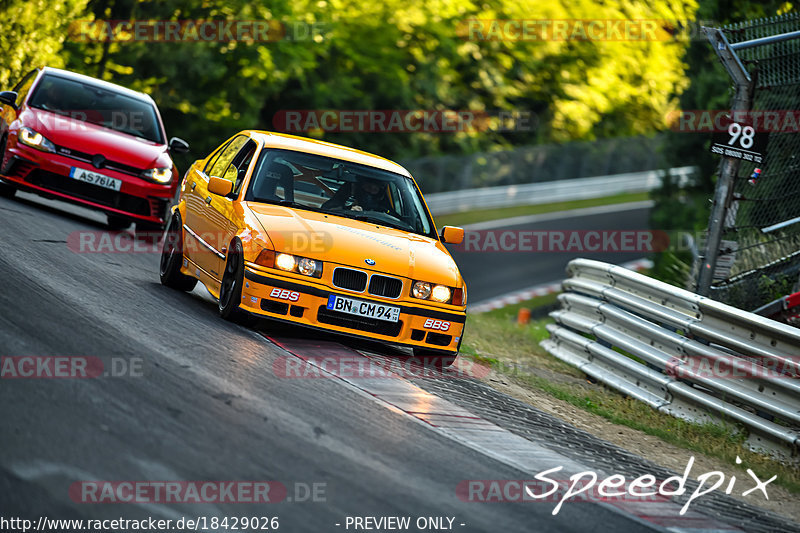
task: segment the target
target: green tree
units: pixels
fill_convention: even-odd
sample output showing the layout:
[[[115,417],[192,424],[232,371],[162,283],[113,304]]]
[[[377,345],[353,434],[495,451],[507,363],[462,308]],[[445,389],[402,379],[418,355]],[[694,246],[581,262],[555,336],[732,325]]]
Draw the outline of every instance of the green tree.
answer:
[[[14,85],[22,76],[33,68],[44,65],[59,67],[64,65],[64,56],[60,54],[62,45],[68,34],[72,22],[87,16],[86,9],[87,0],[64,0],[55,3],[44,0],[4,0],[0,5],[0,18],[3,22],[0,34],[0,57],[4,58],[0,66],[0,88],[7,89]]]
[[[686,231],[696,233],[707,228],[710,212],[710,200],[713,196],[720,159],[708,151],[710,134],[678,131],[669,131],[666,137],[664,159],[668,168],[695,164],[699,169],[693,181],[681,189],[673,179],[665,179],[662,187],[653,193],[655,205],[651,213],[651,227],[663,230]],[[720,63],[712,47],[702,33],[698,32],[688,48],[686,59],[688,64],[687,75],[690,82],[687,88],[680,96],[680,108],[686,110],[729,110],[733,93],[731,79]],[[719,27],[726,24],[774,15],[792,10],[792,6],[783,0],[762,2],[731,0],[701,0],[697,15],[698,20],[710,26]],[[692,259],[689,251],[657,254],[654,260],[653,275],[667,282],[682,286],[690,284],[692,280],[688,279]]]
[[[173,19],[280,20],[290,29],[297,23],[317,24],[323,31],[312,39],[265,42],[187,42],[171,43],[121,42],[70,42],[67,46],[72,68],[151,93],[159,104],[171,133],[191,139],[196,155],[204,154],[226,136],[243,127],[271,128],[275,113],[289,109],[450,109],[531,111],[538,116],[538,130],[506,133],[469,131],[454,134],[414,133],[372,134],[363,132],[325,133],[324,138],[397,158],[440,153],[470,152],[554,140],[588,139],[648,132],[662,126],[664,114],[675,106],[673,95],[683,89],[683,38],[650,41],[510,40],[471,40],[462,31],[468,19],[659,19],[671,21],[692,18],[695,2],[656,1],[634,4],[620,0],[598,3],[587,0],[576,2],[500,1],[485,5],[467,0],[389,0],[375,4],[351,0],[303,0],[275,3],[269,7],[242,0],[169,0],[162,2],[123,0],[96,0],[90,6],[96,18]]]

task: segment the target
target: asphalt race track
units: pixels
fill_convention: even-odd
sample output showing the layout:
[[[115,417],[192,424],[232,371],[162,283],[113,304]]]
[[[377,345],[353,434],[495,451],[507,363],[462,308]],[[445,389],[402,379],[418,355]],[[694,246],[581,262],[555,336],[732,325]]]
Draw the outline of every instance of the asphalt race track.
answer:
[[[611,235],[614,230],[641,232],[649,230],[650,202],[638,202],[633,204],[584,209],[578,212],[565,212],[534,216],[508,223],[497,221],[476,224],[466,227],[468,237],[470,232],[478,232],[482,237],[469,246],[469,241],[463,246],[450,248],[468,287],[469,304],[474,305],[507,293],[541,284],[559,281],[564,278],[566,265],[572,258],[581,257],[617,264],[643,258],[647,253],[636,251],[622,251],[613,249],[612,244],[618,244],[618,240],[608,242],[604,250],[602,239],[588,242],[593,247],[598,244],[599,250],[569,250],[565,239],[562,252],[555,242],[551,249],[546,240],[547,236],[560,235],[568,236],[574,232],[582,236],[585,232],[606,230],[606,234]],[[535,250],[537,241],[531,238],[530,247],[533,251],[525,251],[518,236],[527,232],[532,237],[547,231],[541,245],[544,250]],[[506,240],[508,251],[501,249],[502,237],[505,232],[512,232],[511,240]],[[490,232],[498,241],[496,248],[487,238]]]
[[[200,286],[188,295],[160,286],[157,273],[159,256],[154,253],[78,253],[69,247],[77,232],[105,231],[101,215],[24,195],[13,200],[0,199],[0,269],[4,282],[0,298],[0,356],[76,356],[100,358],[105,374],[93,379],[0,379],[0,515],[30,518],[88,519],[262,516],[279,518],[281,531],[348,532],[347,517],[451,517],[454,531],[474,532],[557,531],[661,531],[682,525],[685,531],[729,531],[732,522],[749,531],[789,531],[793,524],[718,494],[698,499],[683,523],[667,501],[668,517],[658,521],[605,503],[568,501],[554,517],[554,503],[522,502],[485,503],[462,500],[456,490],[464,480],[520,480],[561,462],[605,472],[670,474],[643,459],[605,443],[469,379],[341,379],[331,375],[314,379],[288,379],[275,370],[280,362],[303,356],[303,346],[368,353],[375,362],[399,355],[389,348],[313,336],[306,332],[265,325],[255,332],[220,320],[215,303]],[[287,488],[287,497],[278,503],[85,503],[69,491],[79,481],[274,481]],[[444,410],[468,410],[496,439],[480,440],[486,434],[424,420],[440,400]],[[639,227],[647,213],[630,213],[632,227]],[[307,497],[307,487],[322,487],[315,498]],[[467,271],[476,284],[479,271],[470,265]],[[288,351],[264,337],[277,338]]]

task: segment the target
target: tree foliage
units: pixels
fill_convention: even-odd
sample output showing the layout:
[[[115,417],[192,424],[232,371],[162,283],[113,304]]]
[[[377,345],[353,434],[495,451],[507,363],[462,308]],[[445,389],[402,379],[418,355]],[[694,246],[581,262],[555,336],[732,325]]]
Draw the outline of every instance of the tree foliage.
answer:
[[[323,138],[397,158],[442,153],[461,153],[543,142],[647,134],[663,128],[664,116],[677,105],[676,96],[686,87],[683,58],[688,36],[676,30],[695,16],[696,0],[608,1],[600,3],[590,0],[499,0],[485,3],[471,0],[388,0],[372,3],[353,0],[301,0],[264,4],[241,0],[90,0],[80,18],[87,20],[262,20],[282,22],[287,29],[287,38],[273,42],[197,42],[89,41],[66,37],[65,26],[85,4],[83,0],[70,0],[53,11],[41,1],[10,0],[15,8],[46,12],[43,30],[57,37],[37,40],[42,51],[27,49],[23,30],[0,36],[1,46],[30,51],[4,74],[12,80],[24,63],[66,64],[68,68],[150,93],[159,104],[170,134],[185,137],[193,143],[193,155],[203,155],[223,138],[240,129],[254,127],[271,129],[274,115],[282,110],[327,109],[522,111],[536,115],[532,131],[465,131],[452,134],[426,133],[325,133]],[[466,21],[496,19],[609,21],[626,19],[659,21],[658,40],[504,39],[474,39],[464,30]],[[317,32],[307,38],[296,38],[305,25],[312,25]],[[31,15],[17,15],[21,27],[30,28]]]
[[[158,101],[171,132],[190,139],[199,153],[204,153],[224,136],[247,126],[271,129],[273,116],[281,110],[311,109],[378,110],[449,109],[531,111],[537,118],[535,131],[497,133],[469,131],[452,134],[420,133],[325,133],[325,139],[369,149],[392,157],[485,150],[511,145],[647,133],[663,126],[663,117],[675,105],[674,96],[685,87],[682,58],[687,40],[680,35],[654,41],[528,40],[473,40],[462,31],[468,19],[651,19],[678,21],[693,18],[694,1],[630,2],[619,0],[599,4],[591,0],[542,2],[532,0],[479,3],[468,0],[388,0],[374,4],[351,0],[302,0],[262,5],[243,0],[170,0],[159,2],[124,0],[94,0],[90,5],[93,17],[100,19],[215,20],[274,20],[286,24],[289,38],[275,42],[68,42],[69,67],[148,92]],[[291,40],[294,25],[313,24],[319,31],[314,38]]]
[[[41,65],[64,66],[65,58],[61,52],[63,43],[67,36],[70,23],[80,17],[86,17],[87,0],[64,0],[54,3],[44,0],[4,0],[0,5],[0,18],[3,22],[0,37],[0,87],[7,88],[16,83],[22,76],[33,68]]]
[[[665,162],[667,167],[695,165],[699,168],[695,181],[682,190],[671,180],[665,180],[662,187],[653,194],[655,205],[651,213],[651,227],[666,230],[672,230],[697,233],[707,228],[720,157],[712,154],[708,150],[710,138],[709,133],[667,132],[667,140],[665,144]],[[688,87],[679,96],[680,108],[686,110],[721,110],[730,109],[733,93],[731,80],[708,41],[701,35],[691,41],[686,54]],[[781,0],[776,1],[702,0],[696,16],[708,25],[717,27],[735,22],[775,15],[793,9],[791,4]],[[688,250],[677,253],[665,253],[656,255],[653,274],[661,279],[679,285],[689,285],[691,280],[687,279],[692,259]]]

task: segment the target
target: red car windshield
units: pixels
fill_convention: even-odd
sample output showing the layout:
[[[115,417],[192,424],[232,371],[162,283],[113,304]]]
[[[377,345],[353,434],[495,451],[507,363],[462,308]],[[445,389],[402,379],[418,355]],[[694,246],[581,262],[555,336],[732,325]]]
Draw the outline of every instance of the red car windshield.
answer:
[[[152,103],[112,91],[108,88],[47,73],[37,85],[28,102],[29,106],[67,116],[73,119],[88,122],[158,143],[164,143],[164,137],[159,124],[155,108]]]

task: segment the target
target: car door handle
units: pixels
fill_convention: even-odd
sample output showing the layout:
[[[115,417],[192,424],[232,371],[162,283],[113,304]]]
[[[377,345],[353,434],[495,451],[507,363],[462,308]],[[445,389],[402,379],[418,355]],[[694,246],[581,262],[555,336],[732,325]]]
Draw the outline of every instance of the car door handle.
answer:
[[[211,201],[212,203],[212,198],[213,197],[209,196],[205,199],[206,204],[208,204],[210,205]]]

